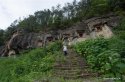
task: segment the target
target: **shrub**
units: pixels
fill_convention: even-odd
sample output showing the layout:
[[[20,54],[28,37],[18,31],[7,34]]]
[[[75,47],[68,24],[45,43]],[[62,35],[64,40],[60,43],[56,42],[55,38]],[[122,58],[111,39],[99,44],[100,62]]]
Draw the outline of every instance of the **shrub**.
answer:
[[[125,31],[125,22],[124,24],[125,20],[125,16],[124,18],[123,16],[118,26],[113,29],[115,31]]]
[[[125,41],[124,40],[117,37],[111,37],[113,38],[109,39],[109,45],[110,43],[109,48],[110,49],[114,51],[115,51],[120,54],[121,58],[125,58],[125,54],[124,56],[125,52]]]
[[[115,71],[113,71],[117,64],[121,62],[121,58],[119,52],[118,54],[118,50],[113,48],[113,46],[111,46],[111,41],[114,39],[108,39],[100,38],[96,38],[98,39],[88,40],[83,42],[77,43],[74,47],[77,53],[81,54],[87,61],[87,62],[91,67],[94,70],[92,71],[97,71],[104,74],[106,73],[109,74],[111,73],[115,75],[118,73]],[[113,41],[112,44],[114,44]]]
[[[111,70],[116,68],[114,68],[119,61],[120,63],[120,56],[117,52],[109,50],[108,50],[106,51],[105,51],[101,53],[97,56],[98,60],[98,64],[101,65],[99,67],[101,71],[101,72],[106,73],[110,72],[114,73],[116,71]]]
[[[89,55],[94,54],[95,56],[100,53],[106,50],[107,48],[108,50],[108,40],[107,40],[103,38],[97,38],[99,39],[95,39],[87,40],[83,42],[81,42],[75,45],[75,48],[77,52],[85,57],[87,57]]]
[[[53,52],[58,51],[62,48],[62,45],[61,41],[55,41],[57,42],[53,42],[49,44],[50,45],[46,47],[48,48],[46,48],[49,52]]]

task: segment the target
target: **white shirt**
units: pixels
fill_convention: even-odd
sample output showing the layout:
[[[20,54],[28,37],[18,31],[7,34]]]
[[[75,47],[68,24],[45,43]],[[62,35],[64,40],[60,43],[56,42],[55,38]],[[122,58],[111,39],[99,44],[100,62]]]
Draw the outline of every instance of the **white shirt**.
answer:
[[[63,51],[67,51],[67,46],[63,46]]]

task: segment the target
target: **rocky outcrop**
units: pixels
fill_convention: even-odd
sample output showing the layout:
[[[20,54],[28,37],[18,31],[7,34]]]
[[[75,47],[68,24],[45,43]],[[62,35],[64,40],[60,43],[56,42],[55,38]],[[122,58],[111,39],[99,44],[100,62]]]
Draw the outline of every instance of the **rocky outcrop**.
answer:
[[[71,27],[63,30],[55,30],[51,31],[53,30],[46,32],[48,33],[41,32],[43,33],[27,33],[18,31],[13,34],[11,38],[4,46],[0,47],[0,55],[3,56],[10,56],[14,54],[19,54],[21,51],[32,48],[42,47],[48,44],[49,42],[57,40],[62,40],[67,39],[69,40],[71,44],[73,44],[79,41],[83,41],[90,38],[95,38],[99,36],[103,36],[107,38],[110,38],[113,34],[111,30],[112,28],[117,26],[119,24],[120,18],[119,16],[111,15],[106,15],[108,16],[96,17],[92,18],[87,20],[85,20],[81,22],[79,22],[75,24]]]
[[[21,33],[14,33],[11,38],[4,47],[5,48],[1,48],[1,54],[0,52],[1,56],[10,56],[14,54],[19,54],[19,52],[22,52],[20,51],[25,50],[31,48],[42,47],[43,45],[43,38],[41,34],[31,33],[19,34]]]
[[[12,35],[11,39],[7,42],[5,46],[1,47],[0,48],[0,55],[3,56],[10,56],[15,54],[19,54],[21,51],[29,49],[34,48],[42,47],[48,44],[48,42],[54,41],[60,39],[61,39],[58,33],[54,31],[50,31],[47,33],[29,33],[17,32]]]
[[[111,14],[112,15],[107,15],[100,17],[94,17],[90,19],[84,21],[88,26],[91,31],[94,25],[104,24],[104,23],[108,25],[108,26],[112,28],[117,26],[118,25],[120,20],[122,19],[120,18],[122,17],[118,16]]]

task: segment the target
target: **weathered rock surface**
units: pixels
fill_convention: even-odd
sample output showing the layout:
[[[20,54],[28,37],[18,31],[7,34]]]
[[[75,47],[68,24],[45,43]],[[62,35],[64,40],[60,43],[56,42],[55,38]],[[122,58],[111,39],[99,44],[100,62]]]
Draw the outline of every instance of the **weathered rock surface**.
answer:
[[[22,33],[18,32],[14,33],[11,38],[5,45],[0,47],[0,55],[3,56],[10,56],[14,54],[17,54],[24,50],[31,48],[34,48],[41,47],[47,44],[48,42],[57,40],[61,39],[60,40],[68,39],[71,43],[75,43],[77,41],[83,41],[89,38],[92,38],[102,35],[106,37],[110,37],[112,36],[112,32],[111,30],[112,28],[117,26],[119,24],[120,18],[119,16],[112,15],[108,15],[106,16],[100,17],[96,17],[86,20],[85,20],[81,22],[79,22],[75,24],[71,27],[64,30],[48,31],[48,33],[26,33],[20,32]],[[108,32],[110,36],[104,34],[107,34]]]
[[[42,35],[34,33],[30,33],[22,34],[18,33],[18,34],[11,35],[13,36],[11,38],[4,47],[1,47],[0,51],[1,51],[0,55],[1,53],[1,56],[6,56],[14,54],[18,54],[20,51],[31,48],[35,48],[39,46],[41,46],[43,45],[39,43],[42,43],[40,41],[44,40],[43,39]]]

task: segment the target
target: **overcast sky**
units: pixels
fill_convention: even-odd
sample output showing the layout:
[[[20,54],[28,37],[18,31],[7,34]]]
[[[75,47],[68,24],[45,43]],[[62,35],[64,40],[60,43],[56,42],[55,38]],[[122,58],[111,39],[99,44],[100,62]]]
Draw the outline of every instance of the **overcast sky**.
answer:
[[[45,9],[49,8],[50,10],[52,6],[56,6],[58,4],[64,5],[64,3],[71,2],[74,0],[0,0],[0,29],[6,29],[14,20],[19,19],[20,16],[22,18],[28,16],[30,14],[32,14],[36,11]]]

